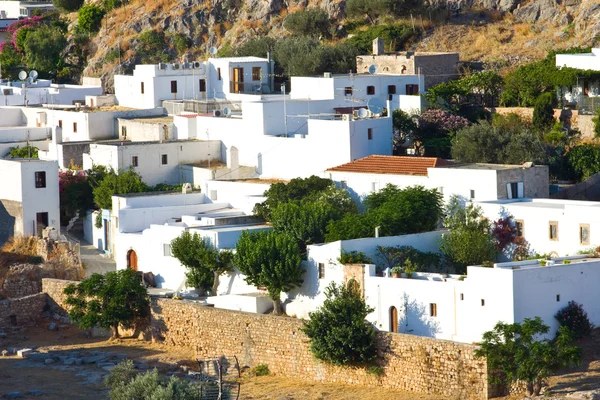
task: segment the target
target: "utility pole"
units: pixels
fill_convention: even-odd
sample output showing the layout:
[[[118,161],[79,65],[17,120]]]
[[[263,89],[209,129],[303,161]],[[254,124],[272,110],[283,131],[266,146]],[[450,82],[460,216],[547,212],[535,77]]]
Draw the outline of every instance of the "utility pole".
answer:
[[[284,81],[281,86],[281,88],[283,95],[284,122],[285,132],[285,137],[288,137],[287,117],[286,104],[286,86]]]

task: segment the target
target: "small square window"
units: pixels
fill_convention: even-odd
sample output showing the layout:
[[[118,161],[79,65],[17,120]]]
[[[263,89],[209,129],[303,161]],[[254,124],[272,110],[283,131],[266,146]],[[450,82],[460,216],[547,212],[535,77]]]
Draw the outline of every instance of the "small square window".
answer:
[[[463,301],[464,299],[464,294],[462,293],[460,293],[460,300]]]
[[[373,130],[372,128],[368,128],[368,140],[372,140],[373,138]]]
[[[475,190],[470,190],[470,199],[475,199]]]
[[[340,184],[342,189],[346,189],[347,187],[347,181],[341,181]]]
[[[590,225],[588,224],[580,224],[579,229],[579,234],[580,244],[583,245],[590,245]]]
[[[206,92],[206,80],[204,79],[200,79],[199,82],[199,91],[202,92]]]
[[[347,96],[352,96],[353,94],[353,88],[351,87],[345,87],[344,90],[344,95]]]
[[[144,94],[145,93],[144,82],[141,82],[141,88],[140,86],[141,92],[141,94]]]
[[[556,297],[556,301],[559,302],[560,302],[560,294],[557,294]]]
[[[549,224],[549,239],[553,241],[557,241],[558,239],[558,222],[556,221],[551,221]]]
[[[138,156],[132,156],[131,161],[131,166],[134,167],[138,167]]]
[[[172,257],[171,247],[170,243],[164,243],[163,246],[163,252],[165,257]]]
[[[435,303],[430,303],[430,316],[435,317],[437,316],[437,304]]]
[[[161,157],[161,164],[163,165],[167,165],[168,163],[168,155],[166,154],[162,154]]]
[[[171,93],[177,93],[177,82],[178,81],[175,80],[171,81]]]
[[[255,81],[261,81],[262,79],[262,68],[260,67],[252,67],[252,80]]]
[[[36,171],[35,174],[35,187],[38,188],[45,188],[46,186],[46,172],[44,171]]]
[[[483,299],[481,299],[481,305],[482,307],[485,306],[485,300]]]
[[[388,85],[388,94],[396,94],[396,86],[394,85]]]
[[[515,220],[515,224],[516,236],[520,236],[520,237],[524,236],[524,221],[522,220]]]
[[[373,86],[367,86],[367,95],[375,95],[375,87]]]
[[[379,187],[379,186],[378,182],[372,182],[372,192],[377,192]]]
[[[74,122],[73,125],[73,133],[77,133],[77,122]]]
[[[324,279],[325,277],[325,264],[323,263],[318,263],[318,279]]]

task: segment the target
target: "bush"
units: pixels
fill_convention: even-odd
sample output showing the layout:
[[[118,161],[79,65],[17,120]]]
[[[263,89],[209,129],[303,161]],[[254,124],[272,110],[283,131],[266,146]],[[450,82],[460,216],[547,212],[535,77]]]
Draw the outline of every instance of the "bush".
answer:
[[[419,37],[420,32],[415,33],[410,25],[401,23],[387,25],[383,24],[373,25],[364,30],[353,32],[353,36],[346,41],[356,46],[362,54],[372,54],[372,43],[375,38],[379,37],[383,38],[387,49],[391,51],[399,51],[404,50]],[[350,1],[346,2],[349,6]]]
[[[599,138],[600,136],[600,107],[598,107],[595,112],[595,116],[593,117],[594,129],[594,136],[595,138]]]
[[[108,12],[114,9],[122,6],[123,4],[122,0],[104,0],[102,3],[104,9]]]
[[[542,93],[537,99],[535,103],[534,108],[532,123],[533,127],[537,129],[543,130],[548,129],[553,126],[555,121],[554,116],[554,98],[553,94],[549,93]]]
[[[377,354],[375,330],[371,324],[364,319],[373,311],[365,302],[360,293],[355,290],[351,284],[339,286],[332,282],[325,290],[326,299],[321,307],[316,311],[309,314],[309,319],[301,330],[309,337],[311,351],[315,358],[337,365],[364,365],[374,360]]]
[[[190,47],[192,43],[191,39],[184,35],[180,33],[176,33],[172,38],[172,42],[174,47],[177,51],[179,55],[181,55],[187,51]]]
[[[294,35],[299,36],[320,36],[325,37],[329,36],[330,23],[328,13],[324,10],[320,8],[313,8],[296,12],[288,15],[284,22],[284,27]]]
[[[359,252],[355,251],[347,252],[342,251],[342,255],[337,259],[340,264],[371,264],[372,260],[363,252]]]
[[[65,11],[72,12],[72,11],[76,11],[83,5],[84,1],[85,0],[52,0],[54,6]]]
[[[270,374],[269,368],[268,365],[264,364],[259,364],[254,368],[254,372],[256,376],[266,376]]]
[[[584,180],[597,173],[600,172],[600,146],[589,144],[583,144],[574,147],[567,153],[566,158],[568,166],[572,171],[575,177],[580,180]]]
[[[88,4],[80,8],[78,12],[78,26],[83,32],[92,33],[98,32],[101,26],[101,23],[105,13],[101,8],[92,4]]]
[[[576,339],[580,339],[589,335],[593,327],[589,320],[587,313],[583,308],[581,304],[579,304],[574,301],[569,301],[568,305],[560,310],[555,316],[561,326],[567,327],[573,334]]]
[[[14,158],[38,158],[38,153],[39,149],[36,147],[29,145],[25,145],[27,146],[21,147],[18,146],[10,148],[9,155],[10,156]]]
[[[120,53],[119,49],[112,49],[107,52],[104,57],[104,61],[110,63],[118,59],[120,54]]]

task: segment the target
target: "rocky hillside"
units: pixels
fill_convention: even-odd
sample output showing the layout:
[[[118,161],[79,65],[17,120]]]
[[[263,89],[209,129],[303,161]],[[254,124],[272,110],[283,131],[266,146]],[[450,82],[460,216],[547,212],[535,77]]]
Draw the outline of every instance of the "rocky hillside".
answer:
[[[147,47],[148,37],[141,41],[141,34],[150,29],[164,33],[163,40],[171,46],[160,53],[165,61],[188,61],[204,57],[211,46],[234,46],[256,36],[280,37],[287,34],[282,24],[287,14],[309,7],[320,7],[327,11],[331,19],[341,26],[347,23],[345,12],[346,0],[206,0],[202,2],[198,0],[132,0],[128,5],[112,11],[104,18],[100,32],[90,41],[88,52],[89,56],[84,75],[103,77],[108,87],[112,87],[111,76],[116,72],[130,72],[134,64],[145,61],[141,49]],[[417,50],[460,51],[463,61],[482,61],[502,67],[508,67],[544,57],[550,49],[594,45],[600,35],[600,4],[595,0],[441,0],[413,19],[417,27],[424,30],[421,40],[412,45]],[[179,44],[182,40],[188,41],[185,46]]]

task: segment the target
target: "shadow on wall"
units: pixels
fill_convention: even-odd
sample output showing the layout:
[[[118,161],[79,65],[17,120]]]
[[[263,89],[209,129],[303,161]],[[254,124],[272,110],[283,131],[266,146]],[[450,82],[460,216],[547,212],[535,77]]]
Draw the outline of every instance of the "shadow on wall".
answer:
[[[153,340],[164,341],[165,336],[168,331],[167,325],[162,317],[155,319],[155,316],[162,315],[162,308],[157,301],[151,301],[150,305],[151,309],[151,325],[150,323],[151,331],[151,336]]]
[[[10,237],[14,236],[14,231],[15,217],[10,215],[4,204],[0,200],[0,245],[4,244]]]
[[[414,298],[412,301],[405,292],[401,297],[402,305],[399,309],[398,332],[408,334],[430,337],[434,338],[440,331],[439,323],[430,319],[426,305],[417,302]]]

